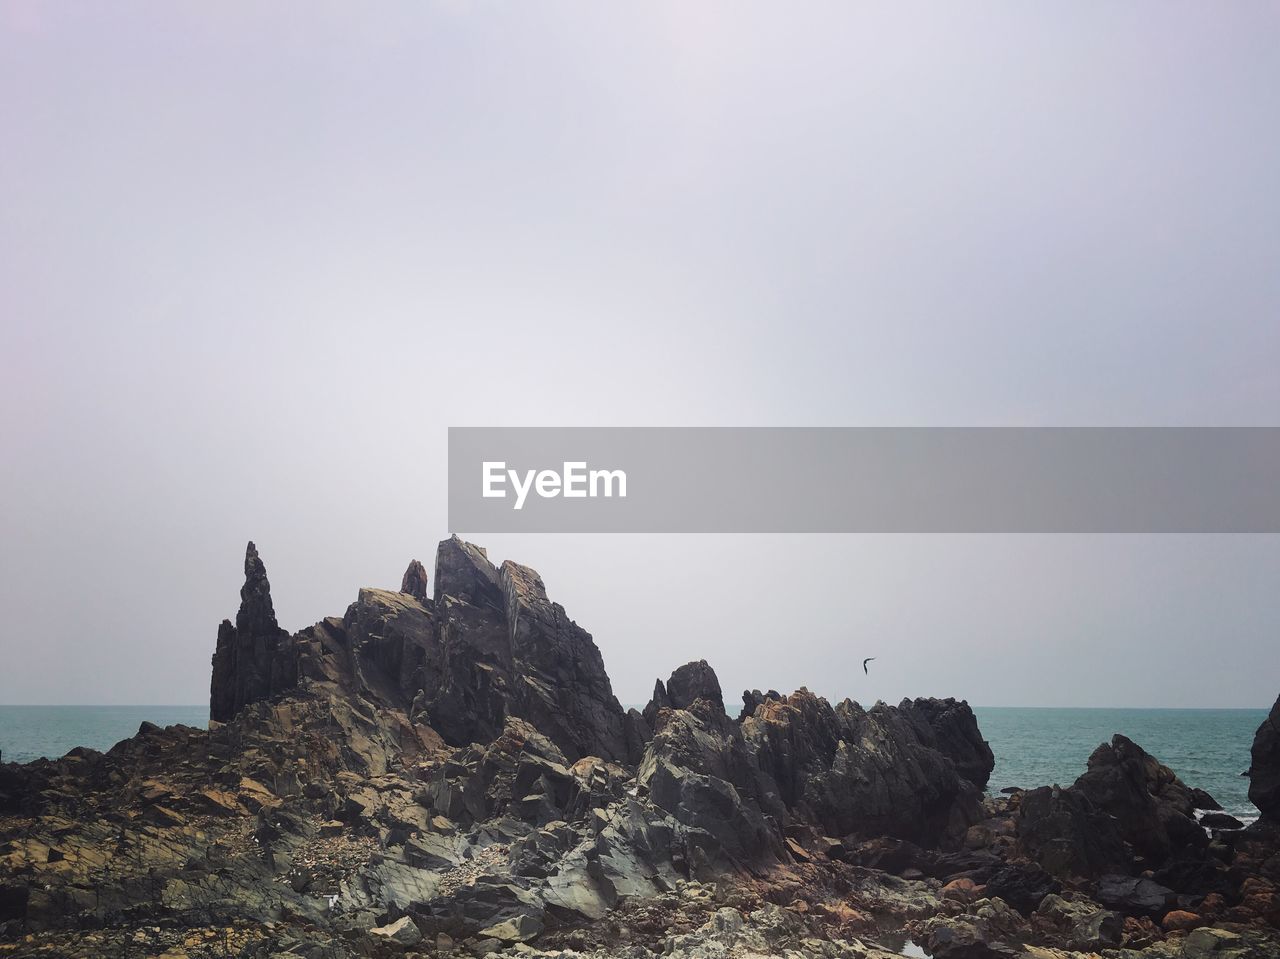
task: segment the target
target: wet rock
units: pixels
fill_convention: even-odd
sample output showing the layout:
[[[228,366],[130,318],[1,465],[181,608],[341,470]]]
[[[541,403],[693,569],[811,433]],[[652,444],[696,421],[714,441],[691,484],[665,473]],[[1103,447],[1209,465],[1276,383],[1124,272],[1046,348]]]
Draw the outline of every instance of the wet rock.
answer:
[[[1177,899],[1173,891],[1147,878],[1116,875],[1106,875],[1099,880],[1096,893],[1098,901],[1105,905],[1130,915],[1158,917],[1168,910]]]
[[[1161,921],[1161,927],[1167,931],[1188,931],[1204,924],[1203,919],[1197,914],[1183,910],[1170,910]]]
[[[1244,828],[1245,824],[1235,817],[1224,812],[1209,812],[1200,817],[1199,822],[1202,827],[1213,830],[1235,830]]]
[[[1249,798],[1260,811],[1262,820],[1268,824],[1280,824],[1280,698],[1278,698],[1267,717],[1259,727],[1252,743],[1249,793]]]
[[[1200,928],[1189,933],[1182,943],[1182,956],[1186,959],[1208,959],[1213,956],[1217,959],[1244,959],[1248,954],[1245,950],[1247,943],[1239,933],[1223,929],[1213,928]]]
[[[1099,950],[1104,947],[1120,945],[1125,921],[1120,914],[1081,897],[1068,899],[1052,893],[1042,900],[1035,913],[1036,920],[1053,931],[1055,941],[1062,941],[1067,948],[1077,950]]]
[[[1033,864],[1020,864],[1014,863],[999,868],[986,880],[985,887],[987,897],[999,898],[1026,917],[1034,912],[1045,898],[1060,889],[1060,884],[1039,867]]]
[[[958,916],[933,918],[922,924],[918,933],[933,959],[1012,959],[1026,955],[1022,942],[1028,931],[1020,916],[1001,900],[982,899],[975,903],[970,910]]]

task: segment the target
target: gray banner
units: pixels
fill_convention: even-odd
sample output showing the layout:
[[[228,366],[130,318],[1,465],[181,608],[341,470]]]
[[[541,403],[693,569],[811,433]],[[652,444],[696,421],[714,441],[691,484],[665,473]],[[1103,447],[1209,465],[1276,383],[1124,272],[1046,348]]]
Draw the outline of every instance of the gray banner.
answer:
[[[449,525],[455,532],[872,533],[1280,533],[1280,428],[454,428],[449,429]]]

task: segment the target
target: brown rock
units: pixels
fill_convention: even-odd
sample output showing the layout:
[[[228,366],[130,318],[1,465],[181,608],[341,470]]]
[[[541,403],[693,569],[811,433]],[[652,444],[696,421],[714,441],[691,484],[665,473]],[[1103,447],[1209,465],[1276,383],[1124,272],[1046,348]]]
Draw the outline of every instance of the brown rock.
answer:
[[[1188,931],[1204,924],[1204,920],[1198,914],[1182,910],[1173,910],[1165,915],[1161,924],[1166,931]]]
[[[941,893],[943,898],[966,903],[974,901],[976,897],[977,886],[971,878],[963,877],[952,881],[943,886]]]
[[[212,788],[205,788],[196,793],[194,798],[197,806],[201,811],[217,815],[241,815],[244,811],[236,798],[232,793]]]

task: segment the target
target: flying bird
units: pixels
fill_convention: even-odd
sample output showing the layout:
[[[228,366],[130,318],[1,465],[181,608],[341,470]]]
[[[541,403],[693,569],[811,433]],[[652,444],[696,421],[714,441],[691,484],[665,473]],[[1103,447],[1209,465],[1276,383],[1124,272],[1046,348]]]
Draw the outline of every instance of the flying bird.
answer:
[[[863,664],[864,674],[869,675],[867,664],[877,658],[875,657],[868,657],[863,660]]]

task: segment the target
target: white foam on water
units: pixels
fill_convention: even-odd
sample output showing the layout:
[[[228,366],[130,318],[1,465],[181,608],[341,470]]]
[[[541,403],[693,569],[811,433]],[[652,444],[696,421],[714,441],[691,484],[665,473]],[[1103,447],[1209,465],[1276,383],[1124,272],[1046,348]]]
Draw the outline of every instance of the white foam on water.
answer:
[[[1243,824],[1241,828],[1245,828],[1258,820],[1259,816],[1256,812],[1253,814],[1249,814],[1227,810],[1209,810],[1197,808],[1193,810],[1194,817],[1198,823],[1202,820],[1205,815],[1216,812],[1225,812],[1235,818]],[[1214,830],[1209,827],[1202,826],[1206,833],[1212,837]]]

